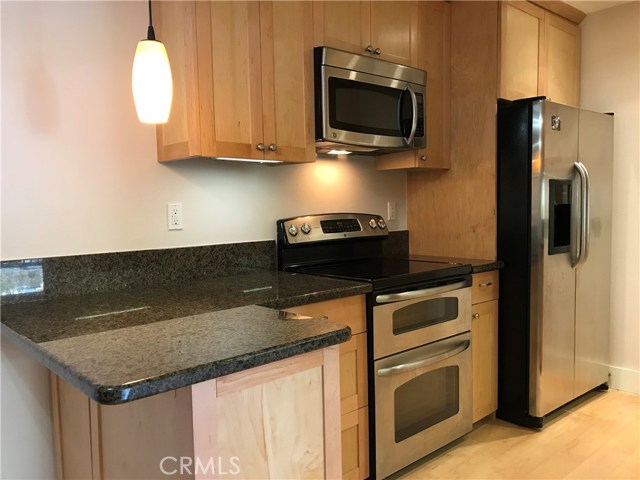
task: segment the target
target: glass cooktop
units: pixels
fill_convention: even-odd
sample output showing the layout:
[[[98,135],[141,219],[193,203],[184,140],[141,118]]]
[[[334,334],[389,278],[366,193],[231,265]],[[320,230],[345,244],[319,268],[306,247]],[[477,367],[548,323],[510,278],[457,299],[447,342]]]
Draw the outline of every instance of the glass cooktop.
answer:
[[[401,286],[419,282],[425,282],[438,280],[453,276],[470,274],[472,269],[470,265],[444,263],[424,261],[414,261],[405,259],[389,258],[372,258],[360,260],[296,268],[296,272],[305,274],[325,276],[344,279],[369,282],[373,284],[374,289]]]

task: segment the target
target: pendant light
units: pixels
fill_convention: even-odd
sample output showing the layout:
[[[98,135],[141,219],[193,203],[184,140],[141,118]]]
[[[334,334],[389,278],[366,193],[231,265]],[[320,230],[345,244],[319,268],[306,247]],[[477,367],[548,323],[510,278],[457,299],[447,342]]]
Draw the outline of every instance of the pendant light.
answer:
[[[173,87],[169,60],[164,45],[155,39],[155,34],[152,23],[151,0],[148,0],[149,14],[149,24],[147,34],[147,38],[138,42],[135,54],[132,72],[132,88],[135,106],[140,122],[154,124],[167,122],[172,103]]]

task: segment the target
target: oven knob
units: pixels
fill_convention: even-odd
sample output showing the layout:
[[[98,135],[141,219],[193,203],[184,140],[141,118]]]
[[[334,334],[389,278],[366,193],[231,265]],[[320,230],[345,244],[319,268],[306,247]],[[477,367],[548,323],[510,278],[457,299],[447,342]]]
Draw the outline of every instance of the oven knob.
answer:
[[[298,229],[295,225],[291,225],[288,229],[288,232],[290,235],[295,237],[298,233]]]
[[[311,228],[309,224],[308,223],[304,223],[300,228],[301,231],[306,235],[307,235],[311,232]]]
[[[370,218],[369,224],[372,229],[375,229],[377,227],[377,223],[375,219],[373,217],[371,220]]]
[[[380,229],[384,229],[386,228],[386,224],[384,220],[381,218],[380,218],[377,223]]]

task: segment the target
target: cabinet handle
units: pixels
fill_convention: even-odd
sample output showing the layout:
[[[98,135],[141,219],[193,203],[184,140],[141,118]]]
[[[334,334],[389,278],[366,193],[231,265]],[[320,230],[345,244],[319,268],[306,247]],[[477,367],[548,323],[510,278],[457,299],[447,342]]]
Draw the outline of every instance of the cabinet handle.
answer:
[[[426,155],[422,155],[421,157],[420,155],[420,160],[424,162],[426,162],[427,158]]]
[[[256,147],[258,151],[264,151],[265,149],[265,147],[263,143],[258,143]]]
[[[474,319],[478,319],[480,318],[480,314],[478,313],[474,313],[473,316]]]
[[[277,150],[277,146],[274,144],[270,144],[268,148],[270,150],[268,151],[275,152]]]
[[[376,55],[380,55],[381,54],[381,50],[380,48],[376,48],[373,53]]]
[[[487,282],[485,283],[481,283],[477,285],[480,287],[484,287],[491,286],[492,284],[492,282]]]
[[[373,51],[373,49],[372,45],[368,45],[365,49],[365,52],[370,53],[374,52]]]

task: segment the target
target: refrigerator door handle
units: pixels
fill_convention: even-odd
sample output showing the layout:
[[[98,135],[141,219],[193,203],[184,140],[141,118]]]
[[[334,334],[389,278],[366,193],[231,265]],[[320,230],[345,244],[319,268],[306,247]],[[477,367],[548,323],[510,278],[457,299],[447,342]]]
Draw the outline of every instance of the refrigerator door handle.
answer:
[[[574,269],[583,264],[587,259],[589,254],[590,226],[589,218],[590,214],[590,182],[588,170],[585,165],[578,161],[574,165],[580,177],[580,221],[578,247],[578,253],[573,263]]]

